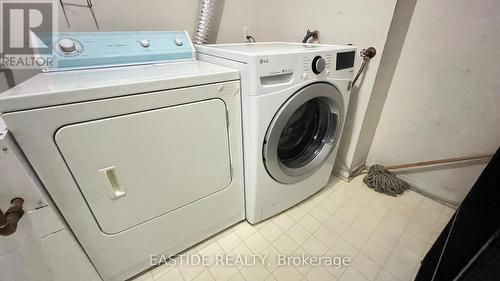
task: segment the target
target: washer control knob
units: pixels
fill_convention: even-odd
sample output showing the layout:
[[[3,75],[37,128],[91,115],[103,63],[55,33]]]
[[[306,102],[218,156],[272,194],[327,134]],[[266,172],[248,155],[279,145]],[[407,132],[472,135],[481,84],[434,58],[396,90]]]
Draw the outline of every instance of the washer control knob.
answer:
[[[150,45],[150,40],[144,39],[142,40],[140,40],[140,45],[145,48],[148,48]]]
[[[58,46],[61,51],[66,54],[70,54],[75,53],[79,50],[78,49],[76,42],[74,40],[67,38],[63,38],[58,42]]]
[[[183,41],[180,39],[178,38],[174,40],[175,45],[180,46],[184,45],[183,44]]]
[[[320,74],[323,70],[324,72],[325,66],[326,68],[326,63],[325,59],[320,56],[316,56],[312,61],[312,69],[315,74]]]

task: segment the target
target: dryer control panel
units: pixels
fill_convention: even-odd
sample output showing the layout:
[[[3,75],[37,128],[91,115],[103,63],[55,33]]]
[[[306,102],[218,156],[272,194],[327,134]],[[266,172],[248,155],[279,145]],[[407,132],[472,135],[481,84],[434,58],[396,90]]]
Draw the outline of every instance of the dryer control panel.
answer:
[[[176,60],[191,60],[195,58],[195,51],[187,32],[148,32],[139,31],[135,32],[67,32],[50,34],[53,45],[52,55],[53,61],[45,71],[54,71],[127,65],[166,62]]]

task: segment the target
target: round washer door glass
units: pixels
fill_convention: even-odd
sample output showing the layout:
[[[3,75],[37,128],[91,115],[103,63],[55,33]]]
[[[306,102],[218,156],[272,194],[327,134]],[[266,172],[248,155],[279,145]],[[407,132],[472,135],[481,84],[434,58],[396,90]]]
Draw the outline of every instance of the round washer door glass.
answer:
[[[276,180],[283,183],[293,183],[303,180],[315,172],[324,162],[337,143],[340,131],[343,113],[343,97],[336,87],[327,83],[315,83],[304,87],[294,94],[278,111],[270,125],[267,132],[263,151],[264,163],[269,174]]]

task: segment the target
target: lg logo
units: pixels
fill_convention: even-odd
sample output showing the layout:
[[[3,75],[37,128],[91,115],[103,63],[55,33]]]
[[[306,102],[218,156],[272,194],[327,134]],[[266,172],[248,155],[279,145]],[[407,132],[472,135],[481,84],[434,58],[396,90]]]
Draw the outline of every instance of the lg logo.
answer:
[[[259,61],[260,64],[264,64],[269,63],[269,59],[265,59],[261,58]]]
[[[2,1],[1,9],[2,21],[2,53],[5,55],[31,54],[35,53],[40,54],[52,54],[52,36],[56,26],[54,6],[51,1],[35,1],[31,2],[9,1]]]

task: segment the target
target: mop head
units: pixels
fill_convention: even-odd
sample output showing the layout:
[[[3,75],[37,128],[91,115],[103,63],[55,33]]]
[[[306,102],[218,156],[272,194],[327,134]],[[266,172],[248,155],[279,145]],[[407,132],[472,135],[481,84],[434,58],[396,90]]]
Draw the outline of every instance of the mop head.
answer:
[[[396,197],[397,195],[401,195],[406,190],[410,188],[409,184],[401,179],[397,178],[395,174],[387,170],[381,165],[374,165],[369,168],[368,173],[364,178],[363,181],[369,187],[374,190],[381,193]]]

